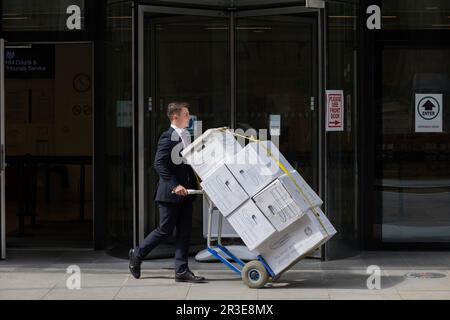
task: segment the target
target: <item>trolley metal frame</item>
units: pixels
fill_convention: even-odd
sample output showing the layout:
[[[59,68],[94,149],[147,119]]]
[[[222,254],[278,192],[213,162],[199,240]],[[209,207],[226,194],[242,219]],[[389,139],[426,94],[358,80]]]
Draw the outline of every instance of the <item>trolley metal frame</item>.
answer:
[[[243,261],[237,257],[229,250],[223,245],[221,240],[222,236],[222,226],[223,216],[219,213],[218,222],[217,238],[216,240],[218,245],[214,246],[212,244],[212,225],[214,210],[216,207],[206,194],[203,191],[203,195],[207,201],[208,205],[208,218],[207,241],[207,250],[229,268],[236,273],[242,277],[242,269],[246,265]],[[257,257],[262,264],[265,268],[272,279],[278,278],[277,277],[272,270],[265,260],[260,254]],[[228,259],[221,254],[221,252],[230,258],[241,267],[239,268],[228,261]]]

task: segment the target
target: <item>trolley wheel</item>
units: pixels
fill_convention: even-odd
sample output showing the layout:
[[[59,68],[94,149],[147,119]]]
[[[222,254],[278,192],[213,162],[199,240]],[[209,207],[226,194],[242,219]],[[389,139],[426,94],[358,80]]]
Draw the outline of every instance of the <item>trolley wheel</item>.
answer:
[[[269,275],[266,269],[261,262],[257,260],[253,260],[245,264],[242,270],[242,279],[245,284],[250,288],[256,289],[261,288],[267,283],[269,279]]]

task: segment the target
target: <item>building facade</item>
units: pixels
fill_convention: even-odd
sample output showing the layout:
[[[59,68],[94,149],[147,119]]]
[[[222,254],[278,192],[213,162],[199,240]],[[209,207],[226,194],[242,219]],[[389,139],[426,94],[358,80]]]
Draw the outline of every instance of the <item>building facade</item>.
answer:
[[[280,150],[324,200],[324,210],[339,233],[320,250],[322,259],[336,259],[365,249],[448,249],[450,238],[449,156],[448,115],[450,51],[448,47],[450,7],[445,0],[385,1],[298,1],[258,0],[126,1],[60,0],[41,2],[33,0],[2,0],[0,38],[4,39],[4,94],[2,131],[8,165],[2,175],[6,182],[1,189],[5,204],[2,209],[2,248],[33,245],[14,238],[16,232],[23,236],[33,223],[38,225],[54,202],[48,200],[54,189],[65,199],[69,197],[72,183],[76,211],[87,225],[71,226],[69,230],[87,229],[83,245],[122,256],[158,224],[158,213],[152,198],[157,179],[152,163],[158,137],[168,124],[164,109],[171,100],[185,100],[191,102],[191,113],[202,122],[203,129],[226,126],[246,131],[266,129],[272,139],[279,139]],[[194,215],[192,241],[193,252],[205,247],[203,204],[197,199]],[[442,120],[435,133],[417,130],[416,115],[422,106],[441,110],[433,119]],[[35,68],[26,76],[20,76],[20,69],[6,61],[42,61],[43,69]],[[14,197],[13,187],[16,176],[30,186],[30,197]],[[334,129],[328,110],[333,94],[340,107]],[[165,245],[151,257],[171,255],[171,238]],[[68,245],[57,238],[41,245],[78,246],[75,236]],[[64,211],[67,206],[60,202],[54,212]],[[64,178],[69,181],[67,188],[59,188]],[[18,221],[8,232],[8,220]],[[75,66],[82,56],[86,57],[84,64]],[[381,29],[372,29],[378,18]],[[80,135],[87,139],[79,146]],[[22,54],[28,58],[12,58]]]

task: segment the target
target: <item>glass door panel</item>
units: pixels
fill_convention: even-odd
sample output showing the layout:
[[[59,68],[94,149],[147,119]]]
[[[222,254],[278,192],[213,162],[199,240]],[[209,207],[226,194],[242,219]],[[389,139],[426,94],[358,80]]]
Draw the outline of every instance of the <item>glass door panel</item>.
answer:
[[[159,220],[158,211],[153,198],[158,177],[153,167],[153,162],[159,137],[170,125],[166,112],[167,105],[172,101],[187,101],[190,105],[190,113],[197,121],[201,121],[201,126],[198,133],[214,127],[230,126],[231,122],[229,108],[230,102],[229,21],[222,13],[213,11],[209,12],[193,10],[192,15],[171,14],[169,9],[166,13],[145,12],[143,24],[143,97],[144,131],[143,135],[144,143],[144,168],[147,190],[145,197],[144,234],[151,232],[158,224]],[[203,210],[201,197],[197,197],[194,207],[193,226],[191,243],[204,245],[203,232]],[[168,239],[169,244],[174,239]]]
[[[385,46],[382,51],[382,101],[376,112],[376,135],[377,139],[376,152],[375,184],[374,188],[378,206],[377,211],[380,216],[381,234],[376,235],[382,243],[413,243],[450,242],[450,236],[450,107],[450,48],[436,48],[392,47]],[[419,97],[429,97],[431,109],[436,109],[437,117],[443,119],[439,132],[420,132],[416,129],[417,115],[421,114]]]

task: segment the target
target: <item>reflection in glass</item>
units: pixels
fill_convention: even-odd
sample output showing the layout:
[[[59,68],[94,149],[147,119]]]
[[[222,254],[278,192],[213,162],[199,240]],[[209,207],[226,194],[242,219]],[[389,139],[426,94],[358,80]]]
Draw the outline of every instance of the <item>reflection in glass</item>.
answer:
[[[330,241],[328,245],[328,258],[335,258],[341,257],[354,253],[357,246],[357,189],[357,124],[356,120],[357,102],[357,83],[356,79],[358,54],[357,29],[358,24],[356,7],[347,3],[330,3],[328,7],[327,51],[327,89],[344,90],[344,132],[326,132],[326,199],[324,199],[326,207],[325,211],[338,232]]]
[[[105,111],[103,115],[105,123],[104,145],[105,151],[105,181],[95,183],[103,183],[105,194],[105,205],[107,220],[107,242],[108,248],[112,254],[127,252],[133,244],[133,136],[131,116],[126,116],[132,112],[132,66],[131,62],[132,46],[132,34],[131,23],[132,7],[130,1],[107,6],[107,17],[130,17],[130,19],[107,19],[105,49],[106,56],[105,61]]]
[[[267,137],[279,142],[279,149],[287,159],[303,176],[307,182],[313,186],[313,152],[312,145],[316,127],[314,123],[316,114],[311,109],[311,103],[317,101],[317,56],[315,18],[286,16],[244,18],[237,20],[236,35],[236,56],[237,84],[236,127],[245,131],[253,129],[257,132],[262,129],[267,131]],[[277,136],[270,136],[270,119],[280,124],[280,131]]]
[[[67,25],[67,21],[71,14],[67,14],[67,9],[74,4],[79,7],[81,11],[81,30],[85,29],[85,0],[6,0],[2,0],[0,4],[2,7],[2,27],[3,31],[68,31]]]
[[[377,119],[379,142],[377,148],[376,189],[380,193],[382,216],[382,241],[387,242],[435,242],[450,241],[450,137],[448,132],[450,123],[450,49],[413,49],[388,47],[383,50],[383,95],[382,106],[377,111]],[[415,115],[416,110],[415,101],[416,93],[442,94],[443,100],[443,133],[416,132]]]
[[[148,107],[151,103],[151,111],[146,112],[146,131],[145,135],[148,157],[146,162],[147,174],[147,183],[149,190],[145,228],[145,234],[151,232],[159,223],[158,211],[152,198],[158,178],[153,166],[157,143],[160,136],[170,125],[166,112],[167,105],[172,101],[186,101],[190,103],[190,114],[196,116],[197,120],[202,122],[202,131],[217,127],[230,126],[229,100],[230,76],[228,40],[229,36],[228,23],[227,19],[191,16],[175,16],[159,14],[145,14],[144,48],[144,102]],[[199,244],[204,245],[203,232],[203,217],[202,198],[198,197],[194,203],[193,222],[193,228],[191,236],[191,245]],[[150,256],[157,256],[163,245],[152,252]],[[168,244],[172,244],[175,240],[169,237]]]
[[[446,29],[450,28],[450,22],[449,18],[450,14],[450,2],[447,0],[395,0],[383,0],[382,2],[383,24],[382,25],[383,29]]]

